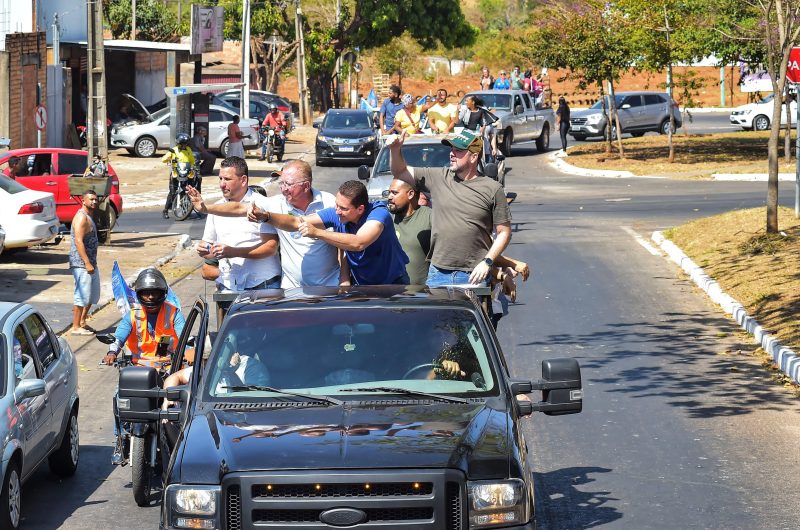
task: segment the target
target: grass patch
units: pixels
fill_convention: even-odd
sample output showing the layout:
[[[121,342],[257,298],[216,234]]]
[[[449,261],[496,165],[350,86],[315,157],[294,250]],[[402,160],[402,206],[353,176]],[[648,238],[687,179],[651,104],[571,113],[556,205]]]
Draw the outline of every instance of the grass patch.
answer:
[[[666,231],[665,235],[697,263],[702,263],[706,272],[719,283],[724,290],[743,305],[758,322],[796,352],[800,352],[800,258],[800,220],[795,219],[793,209],[779,208],[779,226],[782,234],[767,235],[765,231],[766,217],[765,207],[745,210],[738,210],[694,221]],[[763,362],[770,364],[770,360],[764,357]]]
[[[743,132],[685,136],[681,134],[673,136],[675,148],[675,161],[671,165],[668,161],[669,150],[666,136],[656,136],[650,135],[639,138],[627,138],[623,140],[625,159],[620,159],[616,153],[605,154],[605,142],[595,142],[570,148],[567,160],[570,164],[583,168],[631,171],[635,174],[687,179],[708,179],[715,173],[767,173],[767,147],[769,132]],[[783,140],[779,141],[780,171],[794,173],[795,169],[794,162],[783,163]]]

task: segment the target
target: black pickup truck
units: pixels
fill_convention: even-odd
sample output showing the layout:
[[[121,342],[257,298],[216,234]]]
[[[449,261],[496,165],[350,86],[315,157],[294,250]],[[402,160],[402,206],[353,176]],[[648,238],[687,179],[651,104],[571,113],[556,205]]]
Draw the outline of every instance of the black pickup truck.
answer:
[[[178,435],[164,436],[162,517],[161,529],[329,528],[434,529],[535,528],[533,473],[519,420],[535,411],[556,415],[582,411],[581,371],[575,359],[542,360],[542,380],[512,380],[495,333],[473,292],[457,288],[429,289],[390,286],[348,289],[310,288],[246,292],[232,305],[207,354],[202,351],[208,320],[204,304],[199,300],[187,318],[186,333],[195,335],[197,361],[188,386],[168,391],[140,386],[148,378],[120,376],[120,397],[131,396],[130,408],[119,412],[124,421],[168,421]],[[159,398],[179,399],[180,411],[159,411]],[[529,401],[525,394],[541,390],[542,400]]]

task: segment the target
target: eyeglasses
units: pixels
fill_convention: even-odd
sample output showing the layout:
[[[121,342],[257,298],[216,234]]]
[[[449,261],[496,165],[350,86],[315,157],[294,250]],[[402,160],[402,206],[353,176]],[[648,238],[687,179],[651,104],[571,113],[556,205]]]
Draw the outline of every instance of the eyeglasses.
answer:
[[[279,181],[278,184],[281,189],[288,189],[295,185],[300,184],[302,184],[307,181],[303,181],[289,182]]]

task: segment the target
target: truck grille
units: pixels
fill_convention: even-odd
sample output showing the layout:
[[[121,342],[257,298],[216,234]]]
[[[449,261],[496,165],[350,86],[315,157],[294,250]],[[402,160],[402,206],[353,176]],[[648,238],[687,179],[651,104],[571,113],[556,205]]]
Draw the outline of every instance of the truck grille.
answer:
[[[256,526],[260,528],[289,528],[296,526],[305,529],[330,529],[331,525],[325,523],[326,514],[341,508],[356,514],[360,521],[346,526],[350,528],[388,528],[402,530],[463,530],[465,526],[465,481],[462,473],[454,470],[382,470],[365,472],[329,471],[305,471],[277,473],[234,473],[226,475],[223,481],[223,490],[226,498],[224,529],[239,530]]]

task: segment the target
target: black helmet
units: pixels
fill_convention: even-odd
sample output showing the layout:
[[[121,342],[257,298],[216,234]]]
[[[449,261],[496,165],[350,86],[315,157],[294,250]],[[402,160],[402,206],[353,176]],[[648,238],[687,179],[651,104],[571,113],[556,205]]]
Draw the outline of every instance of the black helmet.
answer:
[[[176,143],[180,145],[181,144],[185,144],[189,142],[189,138],[188,134],[184,133],[178,133],[176,136]]]
[[[277,106],[275,103],[271,103],[270,102],[269,107],[270,112],[278,111]]]
[[[146,310],[158,310],[164,302],[168,291],[168,284],[164,276],[158,269],[152,268],[147,268],[140,272],[135,281],[133,287],[139,302]],[[151,301],[144,301],[141,296],[142,291],[160,291],[158,297]]]

